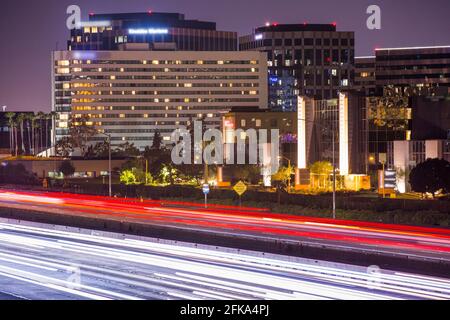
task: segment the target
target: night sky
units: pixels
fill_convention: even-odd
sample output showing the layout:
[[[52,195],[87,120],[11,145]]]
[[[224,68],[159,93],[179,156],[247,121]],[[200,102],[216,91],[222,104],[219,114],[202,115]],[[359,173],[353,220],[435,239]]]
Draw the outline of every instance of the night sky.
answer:
[[[0,106],[7,105],[9,111],[16,110],[50,111],[51,106],[50,71],[50,52],[56,48],[65,50],[69,32],[65,26],[67,5],[78,4],[82,8],[83,20],[87,20],[88,13],[139,12],[151,10],[159,12],[175,12],[184,13],[187,19],[197,19],[217,22],[218,30],[237,31],[240,35],[250,33],[254,27],[261,26],[267,21],[282,23],[328,23],[337,22],[339,31],[356,31],[356,56],[373,55],[373,49],[379,47],[450,45],[450,0],[280,0],[272,1],[250,0],[162,0],[155,1],[129,0],[0,0]],[[379,5],[382,10],[382,30],[369,31],[366,27],[366,8],[373,3]]]

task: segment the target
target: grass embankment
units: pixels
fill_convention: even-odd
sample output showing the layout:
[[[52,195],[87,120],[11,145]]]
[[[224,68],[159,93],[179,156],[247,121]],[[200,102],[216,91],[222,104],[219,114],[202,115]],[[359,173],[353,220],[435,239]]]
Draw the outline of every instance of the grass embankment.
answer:
[[[344,210],[336,209],[336,219],[376,222],[408,225],[450,227],[450,214],[434,211],[427,211],[407,212],[400,210],[380,212],[365,210]],[[305,207],[297,205],[280,205],[268,202],[243,201],[242,205],[247,207],[264,208],[269,208],[273,213],[288,214],[299,216],[326,218],[332,217],[332,213],[331,209],[315,208]],[[211,204],[232,205],[238,205],[238,202],[230,199],[212,199],[207,202]],[[198,199],[164,198],[168,200],[179,201],[186,201],[198,203],[203,203],[203,201]]]

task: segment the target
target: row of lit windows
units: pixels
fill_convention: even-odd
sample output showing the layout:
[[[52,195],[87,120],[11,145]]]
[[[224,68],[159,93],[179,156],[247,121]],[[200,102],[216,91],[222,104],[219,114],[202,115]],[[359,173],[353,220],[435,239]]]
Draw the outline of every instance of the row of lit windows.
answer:
[[[258,64],[258,60],[70,60],[59,60],[55,62],[57,66],[69,66],[71,61],[73,65],[74,64],[91,64],[95,65],[108,64],[121,64],[125,65],[132,64],[141,64],[145,65],[149,64],[158,65],[234,65],[249,64],[254,65]]]
[[[81,118],[85,116],[90,119],[97,119],[102,118],[100,119],[117,118],[162,118],[166,118],[174,116],[177,118],[184,117],[189,117],[193,114],[188,113],[184,113],[180,115],[179,113],[173,114],[164,113],[148,114],[126,114],[123,113],[119,114],[74,114],[74,118],[77,119]],[[213,113],[210,113],[206,114],[206,118],[211,118],[215,116],[220,116],[218,115],[214,115]],[[203,116],[203,114],[197,114],[199,113],[195,114],[199,117]],[[64,120],[61,117],[60,120]]]
[[[76,95],[188,95],[186,94],[193,95],[255,95],[259,92],[255,90],[245,91],[247,90],[241,91],[181,91],[138,91],[132,90],[134,91],[74,91],[73,94]],[[157,98],[154,102],[159,102],[163,100]]]
[[[72,109],[74,111],[143,111],[148,110],[153,111],[176,110],[180,111],[185,110],[187,111],[192,110],[204,109],[211,110],[217,109],[218,110],[222,110],[230,107],[225,106],[169,106],[165,106],[164,109],[159,108],[156,106],[73,106]]]
[[[156,73],[165,72],[177,72],[181,73],[198,72],[254,72],[259,72],[259,68],[71,68],[73,69],[68,68],[58,67],[56,71],[59,74],[67,74],[71,72],[75,73],[80,72],[152,72]]]
[[[203,88],[212,87],[259,87],[259,83],[76,83],[68,84],[70,83],[65,83],[56,88],[70,89],[68,88],[87,88],[110,87],[118,88],[127,87],[137,87],[141,88],[146,87],[163,88],[184,87],[188,88],[195,87]]]
[[[166,76],[158,75],[149,76],[147,75],[92,75],[87,76],[83,75],[73,75],[73,79],[78,80],[240,80],[259,79],[259,76],[255,75],[190,75],[164,75]],[[70,81],[72,78],[67,79],[67,76],[56,76],[55,81]]]
[[[155,103],[178,103],[182,102],[187,103],[204,103],[227,102],[259,102],[259,98],[194,98],[174,99],[164,98],[166,99],[148,98],[150,99],[137,98],[133,99],[129,98],[120,99],[106,98],[84,99],[78,99],[74,98],[71,103],[99,103],[106,102],[110,103],[119,102],[128,102],[132,103],[132,102]]]

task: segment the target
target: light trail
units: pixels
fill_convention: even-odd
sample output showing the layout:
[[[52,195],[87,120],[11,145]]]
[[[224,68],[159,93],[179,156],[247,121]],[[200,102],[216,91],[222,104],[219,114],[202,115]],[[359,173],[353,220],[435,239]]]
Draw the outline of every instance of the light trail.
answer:
[[[93,215],[107,219],[143,222],[163,226],[190,229],[214,233],[228,233],[239,236],[250,236],[291,240],[304,240],[342,247],[352,250],[369,250],[429,259],[445,259],[450,261],[450,229],[395,225],[365,222],[336,220],[288,215],[279,215],[252,208],[242,209],[238,207],[224,206],[215,206],[206,210],[199,205],[183,202],[157,201],[149,200],[141,201],[113,198],[49,192],[42,195],[38,193],[28,192],[20,192],[0,190],[0,205],[63,214],[80,215],[89,216]],[[191,207],[183,209],[175,206],[185,205]]]
[[[450,299],[450,280],[432,277],[383,270],[375,275],[367,273],[367,268],[337,264],[318,264],[304,259],[290,258],[272,255],[265,257],[220,250],[213,250],[184,245],[176,245],[112,236],[104,236],[55,230],[48,228],[5,223],[0,223],[0,293],[3,289],[16,296],[34,299],[50,299],[55,296],[66,299],[225,299],[237,300],[286,299],[373,299],[377,300],[396,299]],[[79,271],[79,283],[71,280],[75,271]]]

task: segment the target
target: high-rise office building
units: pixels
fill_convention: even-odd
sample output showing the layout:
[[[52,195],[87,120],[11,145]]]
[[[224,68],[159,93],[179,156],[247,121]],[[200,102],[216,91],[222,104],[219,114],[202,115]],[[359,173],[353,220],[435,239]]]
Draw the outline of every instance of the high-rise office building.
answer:
[[[160,131],[164,142],[168,142],[173,131],[181,126],[188,126],[193,119],[205,118],[206,126],[220,128],[222,114],[237,106],[259,109],[267,108],[267,58],[265,53],[257,52],[237,52],[147,51],[58,51],[53,53],[52,61],[53,97],[53,110],[59,113],[56,122],[56,140],[67,134],[70,120],[76,125],[76,119],[88,117],[86,124],[94,126],[101,132],[112,135],[112,143],[116,145],[127,141],[134,144],[141,149],[151,145],[155,131]],[[97,136],[93,140],[104,140],[104,137]]]
[[[370,56],[366,57],[355,57],[355,73],[353,89],[363,92],[367,95],[375,95],[376,91],[375,65],[375,56]]]
[[[376,57],[375,68],[376,85],[381,88],[388,87],[392,87],[409,94],[419,94],[427,95],[432,94],[442,88],[448,91],[450,87],[450,46],[438,46],[434,47],[389,48],[377,49],[375,52]]]
[[[140,13],[98,14],[90,13],[89,22],[78,28],[72,30],[67,50],[120,50],[128,44],[139,44],[144,45],[151,50],[173,50],[196,51],[237,51],[237,32],[219,31],[215,28],[217,23],[194,20],[186,20],[184,14],[172,13],[145,12]]]
[[[366,172],[366,160],[367,149],[364,113],[363,105],[364,101],[364,96],[355,92],[349,91],[340,93],[338,99],[318,100],[306,97],[299,97],[299,102],[297,114],[298,161],[297,161],[299,169],[305,169],[309,167],[317,161],[326,161],[333,162],[333,157],[341,175],[358,174]]]
[[[274,24],[256,28],[252,34],[239,38],[239,50],[244,51],[262,51],[268,53],[269,81],[269,105],[272,110],[289,111],[296,111],[298,95],[313,97],[317,99],[337,99],[339,90],[351,87],[353,83],[354,61],[354,32],[343,32],[337,31],[336,24]]]

